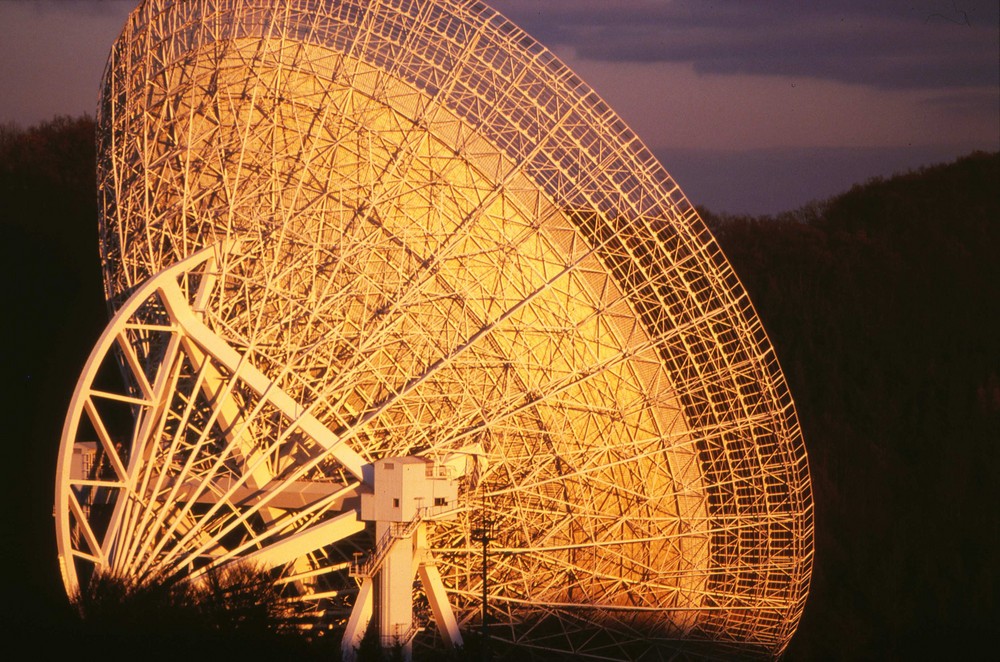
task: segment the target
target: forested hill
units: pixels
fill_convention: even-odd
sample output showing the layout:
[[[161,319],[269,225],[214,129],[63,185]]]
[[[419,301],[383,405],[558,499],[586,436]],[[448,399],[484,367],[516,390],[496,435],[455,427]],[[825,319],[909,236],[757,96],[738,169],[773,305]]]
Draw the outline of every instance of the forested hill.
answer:
[[[76,380],[107,319],[100,279],[96,207],[94,125],[90,119],[60,119],[26,130],[0,125],[0,270],[3,286],[0,365],[4,384],[2,438],[4,465],[2,484],[6,532],[0,539],[1,556],[12,570],[0,607],[8,640],[20,637],[39,658],[62,655],[58,640],[71,622],[56,559],[53,509],[56,450],[63,421]]]
[[[802,624],[789,652],[789,659],[872,659],[954,657],[989,634],[995,624],[998,532],[997,455],[1000,432],[1000,154],[974,154],[956,162],[861,185],[840,196],[778,217],[754,218],[704,215],[748,290],[775,345],[798,408],[809,452],[815,492],[817,544],[813,586]],[[3,538],[3,557],[14,575],[3,604],[8,631],[30,639],[35,651],[54,646],[69,617],[56,566],[52,514],[56,445],[73,384],[106,320],[98,264],[92,120],[64,118],[26,131],[0,126],[0,258],[4,279],[5,480],[8,532]]]
[[[954,653],[983,639],[997,623],[998,517],[998,446],[1000,442],[1000,154],[976,153],[952,163],[862,184],[837,197],[776,217],[704,216],[750,294],[776,349],[796,402],[810,456],[816,507],[816,566],[805,617],[788,655],[795,659],[863,658],[886,659]]]

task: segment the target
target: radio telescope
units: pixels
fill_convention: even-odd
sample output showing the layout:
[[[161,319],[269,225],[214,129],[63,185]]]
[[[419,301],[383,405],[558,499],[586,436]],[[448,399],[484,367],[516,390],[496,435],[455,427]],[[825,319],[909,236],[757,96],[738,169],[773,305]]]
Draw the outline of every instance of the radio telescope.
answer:
[[[99,112],[100,250],[111,319],[82,372],[66,417],[56,481],[57,546],[66,589],[73,594],[97,572],[195,580],[212,568],[240,562],[271,570],[310,630],[342,635],[348,658],[371,622],[385,641],[421,648],[459,644],[487,618],[494,648],[540,659],[658,659],[680,653],[779,655],[797,627],[808,589],[812,556],[812,503],[806,455],[792,401],[768,340],[742,286],[695,210],[653,156],[605,103],[549,52],[492,9],[472,0],[145,0],[131,15],[109,58]]]

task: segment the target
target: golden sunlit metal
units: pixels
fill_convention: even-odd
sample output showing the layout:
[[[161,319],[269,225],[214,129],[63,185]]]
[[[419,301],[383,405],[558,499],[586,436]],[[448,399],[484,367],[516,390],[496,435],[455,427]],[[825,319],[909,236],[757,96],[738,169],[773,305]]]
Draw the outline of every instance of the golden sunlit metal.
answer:
[[[779,655],[795,631],[806,599],[812,560],[812,502],[806,454],[792,401],[772,348],[737,277],[681,190],[616,114],[552,54],[482,2],[459,0],[146,0],[134,11],[111,53],[102,90],[98,132],[101,256],[111,320],[81,375],[64,427],[56,490],[58,549],[67,591],[80,590],[97,569],[139,577],[191,577],[235,561],[275,570],[310,632],[334,631],[350,658],[371,620],[387,643],[423,648],[458,645],[481,626],[485,594],[494,648],[541,658],[659,659],[681,654]]]

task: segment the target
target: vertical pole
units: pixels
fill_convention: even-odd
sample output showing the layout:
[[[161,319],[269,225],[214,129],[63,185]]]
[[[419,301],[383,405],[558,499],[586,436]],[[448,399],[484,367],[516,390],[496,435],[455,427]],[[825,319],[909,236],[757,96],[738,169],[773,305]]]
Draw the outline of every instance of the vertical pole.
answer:
[[[487,515],[485,494],[484,492],[482,508],[482,527],[481,531],[482,539],[482,609],[482,655],[484,662],[488,662],[492,660],[488,619],[489,615],[488,608],[488,575],[487,571],[488,549],[488,544],[490,540],[490,528],[491,522]]]
[[[490,661],[489,640],[488,615],[487,563],[488,545],[489,537],[487,527],[487,523],[484,516],[482,535],[482,625],[483,658],[486,662]]]

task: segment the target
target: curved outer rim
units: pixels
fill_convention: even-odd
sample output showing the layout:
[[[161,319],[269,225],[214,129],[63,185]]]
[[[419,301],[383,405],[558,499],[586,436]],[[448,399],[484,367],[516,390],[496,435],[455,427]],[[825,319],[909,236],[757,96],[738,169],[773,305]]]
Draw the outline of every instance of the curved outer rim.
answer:
[[[64,551],[72,548],[70,529],[70,508],[66,507],[72,497],[69,474],[79,423],[86,414],[84,409],[89,390],[103,362],[124,329],[124,323],[157,291],[164,279],[174,278],[213,258],[218,258],[225,248],[222,243],[201,250],[164,270],[157,279],[151,279],[135,290],[113,318],[121,322],[107,325],[90,353],[74,389],[60,438],[60,450],[57,461],[55,493],[55,503],[56,539],[59,565],[63,582],[68,594],[73,595],[79,587],[73,559],[67,557]]]

